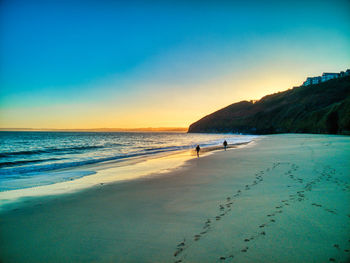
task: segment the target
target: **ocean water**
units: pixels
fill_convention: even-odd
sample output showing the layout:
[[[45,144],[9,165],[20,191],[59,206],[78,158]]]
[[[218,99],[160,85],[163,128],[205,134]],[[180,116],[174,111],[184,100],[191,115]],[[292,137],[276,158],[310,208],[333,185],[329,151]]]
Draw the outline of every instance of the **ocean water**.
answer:
[[[221,145],[225,139],[230,144],[234,144],[251,141],[255,136],[227,134],[197,134],[175,133],[137,133],[115,132],[0,132],[0,191],[4,191],[35,186],[55,183],[74,179],[91,174],[91,171],[76,171],[69,173],[60,171],[65,168],[73,168],[89,164],[97,164],[108,161],[119,160],[126,160],[133,157],[151,156],[156,154],[193,148],[198,144],[202,147],[206,147],[216,145]]]

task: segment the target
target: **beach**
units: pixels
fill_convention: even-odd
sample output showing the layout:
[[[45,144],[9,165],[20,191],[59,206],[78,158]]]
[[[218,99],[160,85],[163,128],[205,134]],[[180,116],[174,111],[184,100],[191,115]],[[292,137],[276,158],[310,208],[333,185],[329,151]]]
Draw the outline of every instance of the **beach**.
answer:
[[[163,173],[151,172],[146,176],[133,176],[131,180],[115,182],[109,181],[75,192],[46,196],[26,197],[0,211],[0,262],[7,262],[348,262],[350,258],[350,137],[345,136],[300,134],[264,135],[245,146],[212,152],[199,158],[192,157]]]

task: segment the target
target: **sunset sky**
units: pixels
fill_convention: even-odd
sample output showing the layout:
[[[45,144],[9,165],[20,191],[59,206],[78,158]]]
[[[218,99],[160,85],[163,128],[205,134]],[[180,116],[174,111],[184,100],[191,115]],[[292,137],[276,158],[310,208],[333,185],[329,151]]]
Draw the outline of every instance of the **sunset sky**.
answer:
[[[306,77],[320,75],[324,72],[337,72],[350,68],[350,4],[349,0],[341,1],[181,1],[61,1],[1,0],[0,8],[0,128],[88,128],[117,127],[124,128],[147,127],[186,127],[203,116],[230,104],[242,100],[258,99],[265,95],[300,85]]]

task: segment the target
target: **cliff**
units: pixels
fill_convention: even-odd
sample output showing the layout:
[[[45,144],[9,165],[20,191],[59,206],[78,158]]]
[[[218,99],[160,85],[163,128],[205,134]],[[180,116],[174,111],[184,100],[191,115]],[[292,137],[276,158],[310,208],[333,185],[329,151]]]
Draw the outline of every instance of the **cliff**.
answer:
[[[231,132],[235,133],[256,134],[293,133],[312,133],[335,134],[350,134],[350,77],[348,76],[314,85],[297,87],[286,91],[266,96],[255,102],[242,101],[228,106],[204,117],[196,122],[190,125],[188,132],[195,132],[224,133]]]

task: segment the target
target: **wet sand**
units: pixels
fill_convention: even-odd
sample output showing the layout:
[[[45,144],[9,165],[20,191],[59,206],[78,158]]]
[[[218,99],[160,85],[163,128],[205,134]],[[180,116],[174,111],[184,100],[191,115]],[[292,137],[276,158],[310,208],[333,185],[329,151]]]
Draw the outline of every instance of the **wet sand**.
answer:
[[[167,173],[119,183],[102,184],[74,194],[24,199],[22,204],[0,214],[0,258],[2,262],[347,262],[350,258],[350,137],[323,135],[291,135],[267,136],[246,147],[216,152],[210,155],[190,160],[182,167]]]

